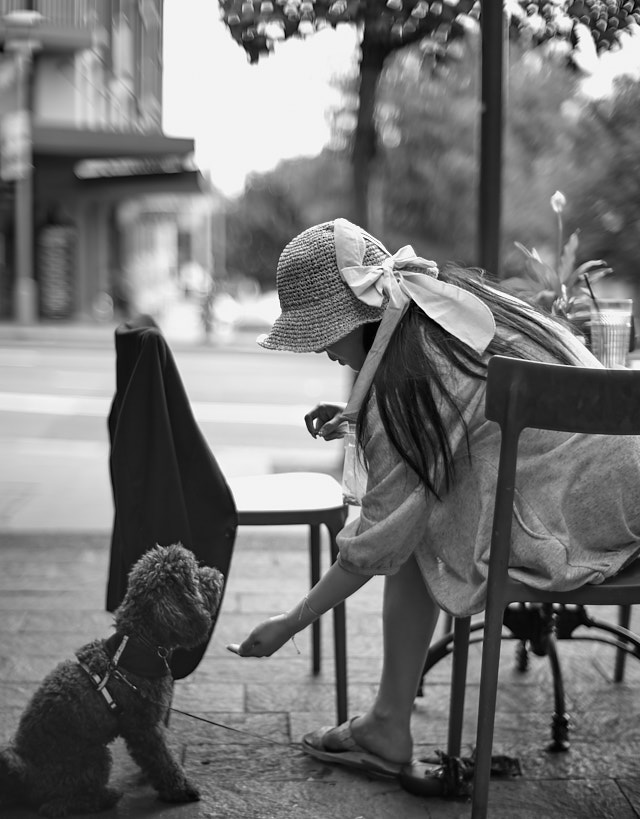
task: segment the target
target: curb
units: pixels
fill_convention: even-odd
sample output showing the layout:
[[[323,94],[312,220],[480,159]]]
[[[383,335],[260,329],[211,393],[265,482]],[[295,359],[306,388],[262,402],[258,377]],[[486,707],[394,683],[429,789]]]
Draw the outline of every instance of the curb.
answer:
[[[81,347],[92,349],[109,349],[113,347],[115,330],[120,323],[106,324],[67,324],[61,325],[49,323],[27,326],[8,323],[0,323],[0,345],[18,347],[33,347],[52,346],[65,348],[72,347],[76,348]],[[236,331],[229,337],[221,340],[189,339],[173,336],[170,332],[165,334],[173,350],[182,350],[207,353],[212,352],[220,353],[229,352],[260,352],[261,348],[254,342],[260,330],[242,328]]]

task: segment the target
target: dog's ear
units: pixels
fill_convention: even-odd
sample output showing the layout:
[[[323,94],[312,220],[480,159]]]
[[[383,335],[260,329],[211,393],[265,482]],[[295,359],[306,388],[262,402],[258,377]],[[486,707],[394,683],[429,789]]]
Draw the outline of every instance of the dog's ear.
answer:
[[[207,601],[209,610],[212,614],[216,612],[220,604],[221,599],[224,586],[224,576],[216,567],[200,566],[198,570],[198,576],[200,583],[200,589]]]

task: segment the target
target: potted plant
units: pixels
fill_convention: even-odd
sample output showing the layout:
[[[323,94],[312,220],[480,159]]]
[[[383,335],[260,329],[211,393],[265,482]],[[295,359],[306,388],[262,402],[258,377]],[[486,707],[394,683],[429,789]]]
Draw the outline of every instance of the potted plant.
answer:
[[[576,258],[579,245],[579,230],[572,233],[564,243],[562,214],[566,203],[566,197],[557,190],[551,198],[551,206],[557,217],[557,246],[555,266],[542,260],[535,248],[530,250],[520,243],[515,241],[516,246],[525,256],[523,274],[505,279],[502,284],[520,298],[548,310],[551,314],[563,317],[580,333],[589,339],[588,325],[591,305],[595,299],[591,285],[612,271],[603,260],[591,260],[576,266]]]

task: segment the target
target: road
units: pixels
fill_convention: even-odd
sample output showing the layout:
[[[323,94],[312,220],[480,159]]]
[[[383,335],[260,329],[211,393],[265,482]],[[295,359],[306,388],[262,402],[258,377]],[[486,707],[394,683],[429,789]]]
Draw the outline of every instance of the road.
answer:
[[[112,505],[108,469],[108,439],[106,421],[115,385],[115,361],[112,345],[68,347],[0,344],[0,530],[59,531],[71,530],[108,531],[112,523]],[[293,469],[335,469],[341,454],[341,445],[312,439],[304,429],[303,414],[319,400],[344,400],[350,383],[351,373],[319,355],[296,355],[246,348],[207,349],[183,346],[173,351],[198,422],[225,474],[230,476],[256,474]]]

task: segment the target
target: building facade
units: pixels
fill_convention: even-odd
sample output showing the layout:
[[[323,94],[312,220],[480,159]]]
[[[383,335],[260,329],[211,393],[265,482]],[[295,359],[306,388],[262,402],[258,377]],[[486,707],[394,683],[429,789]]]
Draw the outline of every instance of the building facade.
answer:
[[[0,291],[0,317],[28,323],[33,320],[103,317],[110,304],[126,313],[133,286],[127,280],[127,247],[119,214],[125,202],[154,195],[196,194],[207,187],[192,163],[194,140],[168,137],[162,132],[163,0],[0,0]]]

